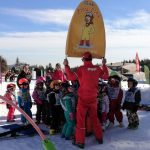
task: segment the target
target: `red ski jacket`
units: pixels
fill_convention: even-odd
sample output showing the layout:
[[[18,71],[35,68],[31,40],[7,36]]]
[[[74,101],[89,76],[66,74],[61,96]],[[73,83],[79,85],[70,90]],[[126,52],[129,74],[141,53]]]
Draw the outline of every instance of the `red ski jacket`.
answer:
[[[109,75],[108,70],[106,65],[104,65],[101,67],[100,67],[93,65],[91,61],[85,61],[83,66],[79,67],[76,71],[77,72],[72,72],[69,66],[65,66],[65,71],[67,75],[68,80],[74,80],[78,79],[80,86],[78,90],[78,95],[81,99],[86,100],[86,102],[87,104],[93,102],[95,102],[95,100],[97,96],[98,92],[98,88],[99,78],[102,78],[103,80],[103,75],[105,75],[105,80],[107,75],[107,79]]]
[[[66,80],[66,78],[63,71],[61,70],[55,70],[52,76],[52,79],[55,80],[61,80],[63,82],[67,81]]]

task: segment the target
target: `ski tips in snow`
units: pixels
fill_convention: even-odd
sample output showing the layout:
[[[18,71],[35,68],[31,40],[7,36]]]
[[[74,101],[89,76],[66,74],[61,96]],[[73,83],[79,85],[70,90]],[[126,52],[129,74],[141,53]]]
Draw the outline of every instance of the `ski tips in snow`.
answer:
[[[56,150],[56,149],[53,143],[48,139],[47,139],[43,141],[42,142],[44,149],[45,150]]]

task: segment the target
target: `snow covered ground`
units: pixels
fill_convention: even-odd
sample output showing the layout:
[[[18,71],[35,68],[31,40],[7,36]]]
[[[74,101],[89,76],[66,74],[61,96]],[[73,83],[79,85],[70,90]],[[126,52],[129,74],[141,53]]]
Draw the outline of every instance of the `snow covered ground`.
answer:
[[[143,111],[139,111],[140,123],[139,129],[135,130],[130,130],[126,128],[128,123],[127,124],[127,119],[125,113],[126,112],[123,112],[124,116],[124,123],[125,127],[121,128],[117,127],[117,122],[115,125],[112,129],[109,129],[104,132],[104,144],[100,145],[97,144],[95,140],[94,136],[86,138],[86,143],[85,150],[136,150],[150,150],[150,130],[149,126],[150,120],[150,112]],[[37,135],[33,137],[21,138],[20,138],[8,140],[0,140],[0,149],[3,150],[43,150],[42,144],[39,136]],[[60,135],[56,135],[54,136],[48,136],[52,141],[55,145],[57,150],[78,150],[78,148],[72,145],[70,141],[64,141],[66,140],[60,138]],[[142,93],[142,102],[145,103],[149,103],[150,99],[150,89],[149,85],[142,84],[140,86]],[[6,118],[7,110],[5,105],[4,104],[0,104],[0,126],[6,124]],[[2,94],[3,95],[6,89],[6,85],[9,84],[4,82],[0,88],[0,95]],[[19,124],[20,120],[20,113],[16,110],[15,114],[17,117],[17,121]],[[30,87],[32,93],[32,89],[33,91],[35,81],[32,81]],[[123,89],[127,90],[127,85],[124,81],[122,84]],[[34,105],[32,108],[32,111],[35,115],[36,108]],[[0,132],[4,132],[2,128],[0,128]]]
[[[139,129],[135,130],[130,130],[126,128],[127,124],[127,120],[124,111],[124,123],[125,127],[121,128],[117,127],[117,122],[114,127],[111,129],[106,130],[104,133],[104,144],[100,145],[97,144],[95,140],[94,136],[86,138],[86,143],[85,150],[136,150],[149,150],[150,148],[150,130],[149,126],[150,118],[150,112],[141,111],[139,112],[140,120],[140,124]],[[40,138],[37,134],[36,136],[32,137],[19,138],[15,139],[7,140],[0,140],[0,149],[5,150],[43,150],[43,149]],[[78,148],[72,145],[70,141],[64,141],[66,140],[60,138],[60,135],[57,135],[53,136],[47,136],[55,145],[57,150],[78,150]],[[4,104],[0,104],[0,123],[1,125],[5,123],[6,119],[4,116],[6,116],[7,111]],[[35,107],[33,107],[33,112],[35,112]],[[0,127],[0,132],[4,132],[3,131]],[[19,119],[17,122],[19,123]],[[18,114],[18,112],[15,113]]]

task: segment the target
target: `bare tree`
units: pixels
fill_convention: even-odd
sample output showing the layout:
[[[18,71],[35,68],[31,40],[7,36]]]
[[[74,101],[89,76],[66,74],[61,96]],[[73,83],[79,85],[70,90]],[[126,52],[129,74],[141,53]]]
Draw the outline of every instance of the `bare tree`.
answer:
[[[8,67],[6,59],[4,59],[1,55],[0,58],[0,64],[1,72],[4,73],[8,70]]]

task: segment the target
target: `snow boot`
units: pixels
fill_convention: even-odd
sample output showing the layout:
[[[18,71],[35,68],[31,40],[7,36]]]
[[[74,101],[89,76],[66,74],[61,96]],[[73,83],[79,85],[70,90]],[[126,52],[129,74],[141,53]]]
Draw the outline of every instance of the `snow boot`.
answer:
[[[108,129],[113,127],[114,125],[114,123],[112,122],[110,122],[107,127]]]
[[[120,128],[124,127],[124,124],[121,122],[119,122],[119,126]]]
[[[98,144],[103,144],[103,139],[97,139]]]
[[[84,149],[84,144],[80,143],[76,143],[75,145],[80,148],[83,149]]]

